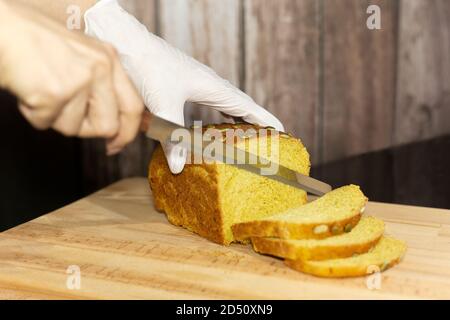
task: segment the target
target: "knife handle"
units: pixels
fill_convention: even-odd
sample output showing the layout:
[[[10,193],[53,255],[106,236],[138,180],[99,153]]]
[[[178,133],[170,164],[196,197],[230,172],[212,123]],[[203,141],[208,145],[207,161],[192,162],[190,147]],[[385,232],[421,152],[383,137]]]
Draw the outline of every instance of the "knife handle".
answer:
[[[149,125],[151,121],[152,115],[148,110],[144,110],[144,111],[142,114],[142,116],[139,130],[142,132],[147,132]]]

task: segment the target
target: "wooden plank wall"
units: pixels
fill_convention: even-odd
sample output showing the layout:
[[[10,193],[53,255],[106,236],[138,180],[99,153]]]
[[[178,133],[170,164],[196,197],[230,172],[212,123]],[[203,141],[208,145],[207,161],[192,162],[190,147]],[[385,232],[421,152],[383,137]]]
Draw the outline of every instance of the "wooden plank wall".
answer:
[[[395,143],[405,143],[444,134],[450,132],[450,0],[402,0],[400,14],[397,80],[397,92],[395,126]]]
[[[151,30],[159,34],[169,42],[216,70],[218,74],[234,83],[282,120],[287,130],[302,138],[310,151],[314,165],[361,153],[450,133],[450,11],[450,0],[226,0],[124,0],[127,10],[135,14]],[[120,156],[107,159],[101,154],[103,145],[99,142],[85,142],[85,164],[88,178],[100,185],[125,176],[144,175],[153,145],[141,137]],[[193,119],[203,119],[206,123],[223,121],[221,114],[194,106],[186,106],[185,118],[188,125]],[[381,30],[369,30],[366,26],[367,6],[375,4],[381,7]]]
[[[289,131],[301,138],[310,152],[313,159],[317,159],[319,155],[319,90],[319,33],[320,29],[318,17],[319,2],[314,0],[283,0],[279,1],[263,0],[245,0],[245,27],[244,31],[245,39],[245,91],[254,98],[256,102],[265,107],[277,116]]]
[[[351,0],[339,1],[326,1],[323,10],[323,60],[322,64],[323,82],[321,93],[323,101],[323,113],[321,121],[321,128],[323,136],[321,143],[321,155],[320,162],[327,162],[348,156],[382,148],[392,145],[392,139],[395,93],[396,37],[397,23],[397,2],[390,0]],[[377,4],[381,9],[381,30],[369,30],[366,26],[367,15],[366,10],[370,4]]]
[[[240,72],[241,68],[240,35],[240,0],[219,1],[203,0],[170,0],[168,1],[159,1],[159,33],[166,41],[214,69],[219,75],[239,87],[241,83]],[[190,124],[193,119],[203,119],[209,122],[221,122],[225,120],[219,112],[189,104],[185,111],[186,124]]]

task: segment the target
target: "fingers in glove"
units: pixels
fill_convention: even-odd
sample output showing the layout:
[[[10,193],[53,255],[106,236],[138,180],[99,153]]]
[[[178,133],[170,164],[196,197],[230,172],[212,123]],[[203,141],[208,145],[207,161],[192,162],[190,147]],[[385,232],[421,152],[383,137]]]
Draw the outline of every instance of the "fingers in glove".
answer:
[[[284,127],[280,121],[273,115],[268,111],[255,103],[253,106],[248,106],[248,111],[246,115],[242,116],[242,119],[247,122],[257,124],[264,126],[270,126],[274,128],[279,131],[285,131]]]
[[[247,122],[257,124],[264,126],[271,126],[280,131],[284,131],[284,128],[281,122],[273,115],[268,111],[254,102],[254,100],[240,90],[221,78],[218,78],[212,81],[209,78],[209,81],[199,81],[196,87],[196,91],[192,98],[189,101],[205,105],[208,105],[217,110],[234,117],[239,117]]]
[[[242,122],[242,118],[238,117],[234,117],[223,112],[220,112],[220,115],[221,113],[222,117],[224,117],[226,122],[235,123],[237,123]]]
[[[187,150],[179,145],[171,142],[162,143],[162,147],[165,154],[170,171],[174,174],[180,174],[183,169],[185,165],[187,156]]]
[[[160,111],[155,114],[162,118],[170,121],[179,125],[184,126],[184,102],[181,98],[175,99],[172,97],[168,97],[159,103]],[[185,165],[187,156],[187,150],[179,145],[179,144],[168,141],[161,144],[167,160],[167,162],[171,172],[174,174],[180,173],[183,169]]]

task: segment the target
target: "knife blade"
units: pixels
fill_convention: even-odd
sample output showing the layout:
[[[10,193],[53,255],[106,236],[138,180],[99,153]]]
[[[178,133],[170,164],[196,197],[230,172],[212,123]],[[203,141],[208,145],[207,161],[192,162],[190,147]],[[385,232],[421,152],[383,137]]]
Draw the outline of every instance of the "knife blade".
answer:
[[[321,181],[302,174],[272,161],[264,158],[265,166],[276,166],[278,170],[270,174],[257,162],[253,163],[248,162],[240,163],[235,159],[243,159],[258,158],[258,156],[251,154],[244,150],[237,148],[233,145],[214,140],[214,142],[222,147],[216,148],[214,159],[219,159],[221,162],[235,166],[239,168],[255,174],[262,175],[268,178],[303,190],[315,195],[321,196],[332,190],[331,186]],[[141,125],[141,129],[147,137],[158,141],[164,143],[171,140],[172,133],[178,129],[186,130],[195,135],[195,130],[184,127],[147,112]],[[211,142],[202,141],[201,145],[183,139],[183,140],[175,142],[192,153],[204,157],[204,147]]]

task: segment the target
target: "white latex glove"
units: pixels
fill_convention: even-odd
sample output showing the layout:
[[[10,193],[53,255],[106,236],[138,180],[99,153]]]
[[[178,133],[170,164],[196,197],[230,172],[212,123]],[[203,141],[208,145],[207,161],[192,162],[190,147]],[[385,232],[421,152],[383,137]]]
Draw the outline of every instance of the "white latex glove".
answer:
[[[242,117],[245,121],[265,126],[271,126],[283,132],[283,126],[277,118],[256,103],[247,95],[220,77],[211,69],[173,47],[165,41],[149,32],[137,19],[128,13],[118,4],[117,0],[102,0],[85,13],[86,33],[111,44],[115,47],[119,54],[121,62],[143,98],[146,105],[150,112],[175,123],[184,126],[184,103],[188,101],[207,106],[234,117]],[[178,173],[182,171],[186,161],[186,150],[176,144],[168,143],[162,145],[172,173]]]

